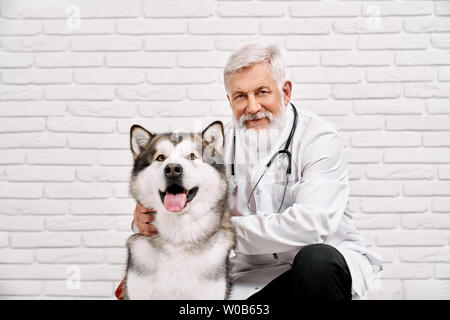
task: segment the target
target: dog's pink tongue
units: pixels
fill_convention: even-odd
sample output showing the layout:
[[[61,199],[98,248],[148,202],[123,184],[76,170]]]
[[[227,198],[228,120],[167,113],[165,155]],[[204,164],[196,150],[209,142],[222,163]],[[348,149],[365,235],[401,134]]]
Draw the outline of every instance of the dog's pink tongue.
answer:
[[[186,195],[185,193],[181,193],[173,194],[167,192],[164,198],[164,205],[166,209],[173,212],[177,212],[181,211],[184,207],[186,203]]]

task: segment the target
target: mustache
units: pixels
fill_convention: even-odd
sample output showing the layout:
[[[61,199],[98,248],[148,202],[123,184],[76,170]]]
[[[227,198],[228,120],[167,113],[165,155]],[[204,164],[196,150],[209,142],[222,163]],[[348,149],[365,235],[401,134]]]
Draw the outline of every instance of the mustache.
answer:
[[[274,116],[271,112],[267,111],[260,111],[254,114],[244,114],[241,116],[239,121],[241,126],[244,126],[244,124],[246,121],[263,119],[264,118],[268,118],[271,122],[274,120]]]

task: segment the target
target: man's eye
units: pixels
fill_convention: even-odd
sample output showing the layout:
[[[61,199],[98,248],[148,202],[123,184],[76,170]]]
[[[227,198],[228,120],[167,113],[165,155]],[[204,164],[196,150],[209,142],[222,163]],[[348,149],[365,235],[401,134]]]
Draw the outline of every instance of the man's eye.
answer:
[[[241,94],[237,95],[236,94],[235,99],[243,98],[242,97],[244,96]]]
[[[195,154],[193,153],[192,152],[189,156],[190,161],[191,160],[195,160],[197,158]]]
[[[165,156],[161,154],[157,156],[156,161],[164,161],[165,160]]]

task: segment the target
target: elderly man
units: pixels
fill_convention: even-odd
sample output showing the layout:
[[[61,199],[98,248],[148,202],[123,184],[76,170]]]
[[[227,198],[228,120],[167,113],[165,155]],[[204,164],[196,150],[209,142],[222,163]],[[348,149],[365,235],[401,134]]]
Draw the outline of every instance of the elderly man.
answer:
[[[226,160],[230,190],[229,202],[233,217],[232,222],[236,232],[237,244],[230,257],[233,286],[231,298],[240,299],[284,299],[295,300],[318,299],[349,300],[365,297],[376,273],[382,268],[379,258],[367,250],[353,223],[352,218],[346,209],[349,193],[347,165],[343,148],[337,132],[331,124],[306,109],[291,104],[292,82],[286,79],[284,63],[278,47],[274,45],[266,46],[252,44],[243,47],[232,54],[224,69],[224,82],[228,100],[234,116],[225,127],[226,141]],[[154,217],[146,213],[152,210],[137,205],[134,215],[134,230],[150,236],[158,232],[151,223]]]

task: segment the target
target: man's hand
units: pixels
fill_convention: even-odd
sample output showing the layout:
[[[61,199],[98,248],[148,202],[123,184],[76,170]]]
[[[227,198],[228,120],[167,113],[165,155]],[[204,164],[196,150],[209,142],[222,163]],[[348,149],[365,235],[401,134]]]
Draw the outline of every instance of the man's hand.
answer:
[[[134,213],[134,222],[136,225],[140,233],[146,236],[152,236],[158,233],[157,229],[156,228],[153,224],[151,224],[154,220],[155,219],[154,214],[157,212],[153,209],[149,209],[144,207],[138,203],[137,204]]]

